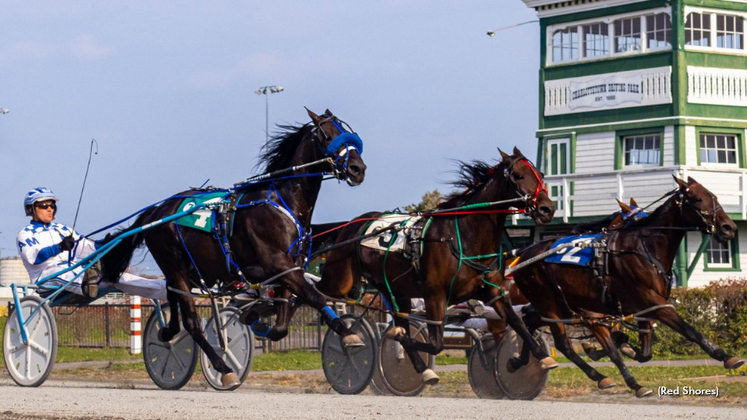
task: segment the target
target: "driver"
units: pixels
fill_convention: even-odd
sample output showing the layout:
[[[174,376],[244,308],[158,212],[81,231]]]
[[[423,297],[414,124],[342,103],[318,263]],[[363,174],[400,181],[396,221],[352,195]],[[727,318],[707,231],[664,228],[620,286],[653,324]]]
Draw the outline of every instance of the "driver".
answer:
[[[76,232],[64,225],[53,221],[56,214],[58,197],[47,187],[38,187],[29,191],[23,201],[26,215],[31,217],[30,224],[21,230],[17,237],[18,252],[30,277],[33,282],[62,271],[96,250],[98,243],[82,237]],[[98,297],[99,287],[114,287],[126,293],[154,299],[166,300],[166,280],[157,280],[145,279],[125,272],[116,284],[100,283],[98,262],[64,288],[70,292],[90,298]],[[82,271],[80,267],[49,279],[44,285],[63,286]]]

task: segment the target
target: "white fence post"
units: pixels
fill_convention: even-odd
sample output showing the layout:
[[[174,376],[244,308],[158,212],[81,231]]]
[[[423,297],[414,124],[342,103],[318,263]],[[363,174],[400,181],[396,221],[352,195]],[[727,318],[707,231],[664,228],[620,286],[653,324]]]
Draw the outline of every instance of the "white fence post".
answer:
[[[142,352],[141,313],[141,296],[130,295],[130,307],[131,325],[130,330],[131,342],[131,354],[139,354]]]

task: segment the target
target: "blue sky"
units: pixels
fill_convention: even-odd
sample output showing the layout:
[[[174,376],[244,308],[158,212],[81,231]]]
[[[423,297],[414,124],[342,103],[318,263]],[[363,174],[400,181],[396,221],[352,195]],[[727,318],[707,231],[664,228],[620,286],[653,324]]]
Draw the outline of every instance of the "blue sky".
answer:
[[[536,19],[536,14],[519,0],[437,1],[280,1],[152,2],[71,0],[67,1],[6,2],[0,15],[0,107],[11,110],[0,118],[0,257],[15,255],[15,235],[28,222],[22,211],[22,197],[31,187],[48,186],[61,197],[58,221],[72,225],[82,185],[91,138],[97,140],[100,152],[93,158],[76,228],[82,234],[96,230],[166,196],[205,183],[225,188],[255,173],[256,158],[265,139],[265,98],[253,94],[258,87],[275,83],[286,90],[269,98],[269,124],[308,122],[304,106],[318,113],[328,108],[358,131],[365,144],[366,182],[355,188],[329,180],[323,186],[313,218],[317,222],[348,220],[368,210],[385,210],[419,201],[424,192],[436,189],[448,193],[455,159],[498,160],[497,146],[507,151],[518,145],[530,158],[535,159],[538,104],[539,32],[537,22],[487,36],[486,31]]]

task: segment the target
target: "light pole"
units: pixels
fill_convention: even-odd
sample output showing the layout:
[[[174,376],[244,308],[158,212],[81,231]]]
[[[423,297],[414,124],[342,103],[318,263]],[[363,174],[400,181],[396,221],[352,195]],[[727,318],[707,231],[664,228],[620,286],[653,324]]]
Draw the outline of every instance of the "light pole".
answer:
[[[490,37],[494,37],[496,33],[497,32],[516,27],[528,24],[530,23],[539,22],[539,20],[530,20],[532,21],[528,21],[517,24],[507,26],[496,29],[495,30],[487,31],[487,35]]]
[[[283,87],[274,85],[270,85],[268,86],[264,86],[255,91],[255,94],[260,95],[265,95],[266,99],[266,145],[269,141],[269,96],[273,93],[278,93],[283,91],[284,89]]]
[[[9,110],[4,108],[0,108],[0,114],[8,114],[9,112]]]

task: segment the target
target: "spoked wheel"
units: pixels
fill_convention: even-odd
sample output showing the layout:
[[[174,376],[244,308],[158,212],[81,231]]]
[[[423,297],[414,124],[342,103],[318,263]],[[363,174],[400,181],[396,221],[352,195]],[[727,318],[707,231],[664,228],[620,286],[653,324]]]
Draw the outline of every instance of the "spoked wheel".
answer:
[[[167,325],[170,318],[170,311],[165,303],[161,308],[162,318],[159,319],[157,307],[147,321],[143,337],[143,356],[147,372],[156,385],[162,389],[173,390],[179,389],[188,383],[195,369],[198,356],[198,346],[182,326],[179,333],[169,342],[163,342],[158,339],[158,332],[160,328]]]
[[[375,366],[373,375],[370,382],[370,388],[372,392],[376,395],[393,395],[386,386],[380,370],[377,365]],[[378,322],[380,323],[376,323],[376,327],[374,330],[376,334],[376,342],[377,350],[379,346],[384,332],[390,324]]]
[[[370,325],[363,317],[350,314],[346,314],[340,317],[341,321],[361,338],[365,345],[364,347],[346,347],[342,344],[340,336],[330,329],[326,332],[322,346],[322,361],[325,377],[332,387],[340,394],[357,394],[363,391],[369,384],[374,371],[377,353],[377,343],[375,334]]]
[[[205,352],[200,352],[200,361],[205,379],[215,389],[221,391],[235,390],[243,383],[251,368],[254,346],[254,336],[248,327],[239,321],[240,309],[233,307],[225,307],[218,312],[223,326],[223,334],[227,343],[225,351],[220,345],[216,327],[215,319],[211,317],[205,328],[205,336],[212,347],[217,351],[221,358],[239,377],[239,384],[227,387],[221,384],[222,374],[215,370]]]
[[[509,372],[508,365],[509,359],[520,356],[523,340],[510,328],[496,348],[495,373],[497,383],[507,398],[514,400],[532,400],[544,390],[549,376],[549,371],[541,369],[537,359],[531,354],[528,363],[513,372]],[[539,332],[535,337],[539,343],[549,355],[550,349]]]
[[[56,323],[52,313],[47,303],[42,304],[42,299],[37,296],[27,296],[20,300],[20,305],[10,312],[3,332],[3,351],[6,368],[10,376],[18,385],[28,387],[36,387],[45,382],[49,375],[56,359],[58,340],[58,333]],[[17,311],[22,315],[26,325],[27,343],[23,342],[22,333]]]
[[[419,395],[426,386],[423,382],[420,374],[416,372],[414,367],[409,357],[400,343],[395,340],[389,339],[383,334],[379,349],[378,368],[380,372],[383,384],[393,394],[399,396],[410,396]],[[427,342],[427,330],[426,324],[422,324],[410,321],[410,336],[416,340],[423,343]],[[424,352],[419,352],[420,357],[424,359],[430,369],[434,366],[434,356]]]
[[[482,337],[481,341],[483,352],[481,357],[480,350],[476,343],[472,348],[468,361],[468,376],[470,384],[473,390],[478,397],[484,399],[500,399],[504,398],[504,394],[498,384],[496,377],[495,370],[496,348],[494,339],[492,334],[489,333]]]

